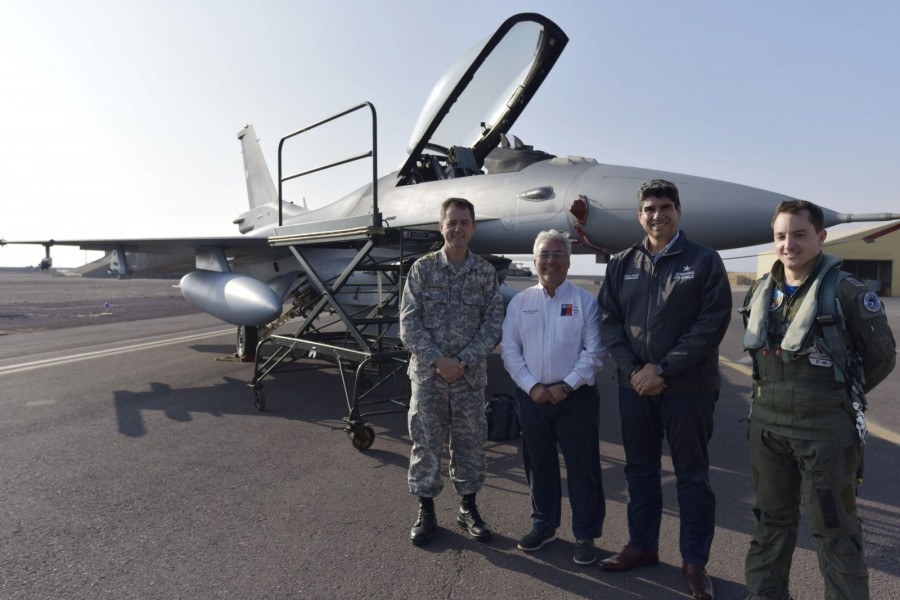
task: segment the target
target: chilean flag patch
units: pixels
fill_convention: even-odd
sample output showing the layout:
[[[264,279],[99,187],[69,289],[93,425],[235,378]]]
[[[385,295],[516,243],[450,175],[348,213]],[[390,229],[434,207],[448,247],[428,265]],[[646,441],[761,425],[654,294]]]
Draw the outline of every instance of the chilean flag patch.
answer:
[[[560,316],[572,316],[573,314],[573,304],[562,304],[561,307],[561,311]]]

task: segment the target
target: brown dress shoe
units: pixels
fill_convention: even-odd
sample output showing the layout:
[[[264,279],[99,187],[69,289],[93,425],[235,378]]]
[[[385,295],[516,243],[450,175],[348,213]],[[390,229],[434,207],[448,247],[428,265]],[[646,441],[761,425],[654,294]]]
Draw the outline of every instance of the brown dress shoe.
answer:
[[[688,589],[692,596],[696,600],[714,600],[713,584],[704,567],[697,566],[684,563],[682,569],[685,576]]]
[[[658,563],[658,554],[655,552],[643,552],[633,547],[626,545],[619,553],[609,558],[600,561],[600,568],[605,571],[612,572],[620,572],[627,571],[639,566],[643,566],[654,565]]]

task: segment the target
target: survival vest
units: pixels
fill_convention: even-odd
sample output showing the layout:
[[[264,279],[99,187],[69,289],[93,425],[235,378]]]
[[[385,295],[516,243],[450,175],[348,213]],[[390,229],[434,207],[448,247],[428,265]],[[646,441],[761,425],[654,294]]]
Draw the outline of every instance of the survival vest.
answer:
[[[832,359],[835,381],[847,383],[849,395],[849,411],[856,416],[856,424],[861,440],[865,441],[867,434],[864,412],[868,409],[863,389],[865,377],[859,354],[852,345],[840,304],[837,300],[837,290],[841,280],[849,276],[847,272],[839,270],[842,261],[839,257],[825,254],[822,258],[824,275],[814,279],[797,314],[788,327],[780,346],[782,361],[791,362],[814,341],[818,350]],[[775,282],[770,273],[766,273],[761,279],[745,310],[749,315],[743,338],[744,350],[761,350],[768,343],[767,316]]]

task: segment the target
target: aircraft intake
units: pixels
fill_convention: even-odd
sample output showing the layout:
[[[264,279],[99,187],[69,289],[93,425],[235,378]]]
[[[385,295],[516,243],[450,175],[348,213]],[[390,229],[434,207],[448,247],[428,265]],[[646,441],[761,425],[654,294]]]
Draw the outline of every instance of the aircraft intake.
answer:
[[[243,274],[199,270],[188,273],[181,280],[180,285],[183,296],[194,306],[224,321],[235,325],[252,326],[261,326],[276,320],[281,314],[282,304],[278,295],[264,283],[248,275]]]

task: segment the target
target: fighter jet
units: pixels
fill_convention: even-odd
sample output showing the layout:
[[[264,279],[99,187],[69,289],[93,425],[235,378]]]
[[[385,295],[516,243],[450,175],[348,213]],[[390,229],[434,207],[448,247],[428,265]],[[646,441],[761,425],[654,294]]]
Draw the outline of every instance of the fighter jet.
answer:
[[[132,267],[136,256],[151,254],[165,255],[150,272],[189,271],[180,282],[184,298],[206,312],[239,327],[239,352],[245,352],[247,340],[255,341],[257,328],[265,328],[282,317],[283,306],[301,307],[314,301],[318,290],[310,289],[306,271],[286,247],[272,242],[294,235],[305,238],[304,261],[326,282],[342,275],[353,253],[314,241],[362,227],[437,229],[439,206],[447,197],[463,197],[475,204],[478,229],[470,248],[479,254],[529,254],[537,231],[553,228],[570,233],[575,252],[607,255],[627,247],[643,235],[636,217],[636,191],[643,181],[658,177],[674,182],[690,204],[681,221],[693,240],[717,249],[744,247],[771,241],[770,219],[778,202],[789,196],[723,181],[650,169],[604,164],[592,158],[551,154],[524,143],[509,132],[564,50],[569,38],[556,24],[542,15],[526,13],[508,18],[491,37],[471,48],[449,67],[432,90],[413,131],[405,163],[397,170],[377,178],[377,149],[374,107],[367,103],[350,110],[371,108],[373,133],[373,180],[343,198],[316,210],[284,200],[281,185],[291,177],[282,174],[280,146],[277,186],[271,175],[251,125],[239,131],[250,207],[235,220],[240,236],[213,238],[72,240],[27,242],[47,246],[58,244],[110,252],[110,271],[117,276],[139,275]],[[846,214],[825,210],[827,226],[854,221],[880,221],[900,218],[900,214]],[[283,143],[309,127],[282,138]],[[365,278],[373,275],[359,272],[352,277]]]

